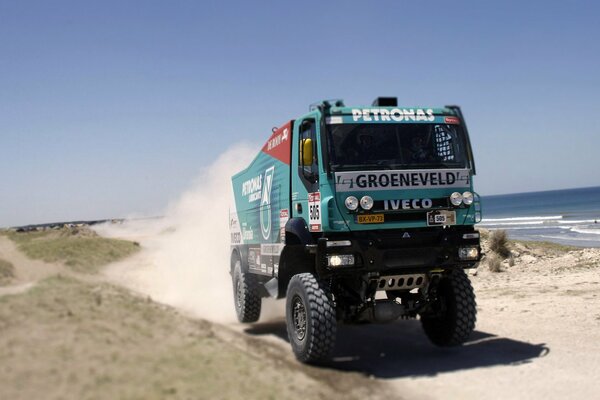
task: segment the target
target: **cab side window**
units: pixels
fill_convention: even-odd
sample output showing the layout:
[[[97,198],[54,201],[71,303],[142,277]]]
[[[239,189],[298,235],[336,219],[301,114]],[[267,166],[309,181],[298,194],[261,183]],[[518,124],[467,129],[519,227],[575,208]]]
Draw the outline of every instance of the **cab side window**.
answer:
[[[300,174],[304,181],[312,184],[317,182],[318,178],[317,140],[316,139],[316,124],[314,119],[308,119],[303,121],[300,127],[299,146]]]

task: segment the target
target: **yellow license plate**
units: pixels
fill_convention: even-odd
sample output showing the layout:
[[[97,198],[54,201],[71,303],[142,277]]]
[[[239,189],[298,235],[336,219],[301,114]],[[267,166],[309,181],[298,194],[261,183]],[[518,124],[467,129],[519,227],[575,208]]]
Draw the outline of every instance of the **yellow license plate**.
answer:
[[[368,214],[364,215],[358,215],[357,218],[357,222],[360,224],[367,224],[384,223],[384,214]]]

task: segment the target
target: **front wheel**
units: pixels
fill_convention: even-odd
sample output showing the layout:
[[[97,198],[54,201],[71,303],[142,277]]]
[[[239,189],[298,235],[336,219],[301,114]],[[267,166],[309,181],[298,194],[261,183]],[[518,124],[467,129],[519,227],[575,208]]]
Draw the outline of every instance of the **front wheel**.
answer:
[[[254,275],[242,272],[240,260],[236,260],[232,280],[233,278],[234,303],[238,320],[239,322],[246,323],[256,322],[259,319],[261,311],[261,297],[257,294],[258,288],[258,284]]]
[[[334,302],[330,299],[328,290],[310,273],[302,273],[292,277],[288,286],[286,304],[286,321],[289,340],[296,358],[302,362],[309,363],[316,363],[327,360],[330,356],[334,348],[336,336],[336,319]]]
[[[421,315],[422,326],[430,341],[436,345],[447,347],[461,345],[467,340],[474,329],[476,320],[476,308],[475,295],[469,279],[463,270],[454,270],[441,278],[437,286],[437,297],[427,312]]]

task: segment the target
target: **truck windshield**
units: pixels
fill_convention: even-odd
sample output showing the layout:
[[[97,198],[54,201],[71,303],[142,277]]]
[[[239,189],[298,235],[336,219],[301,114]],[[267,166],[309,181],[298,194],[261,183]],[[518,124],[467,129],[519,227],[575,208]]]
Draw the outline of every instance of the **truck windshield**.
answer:
[[[339,171],[377,169],[466,168],[468,164],[464,135],[460,126],[444,124],[362,124],[329,124],[327,131],[327,141],[331,171]]]

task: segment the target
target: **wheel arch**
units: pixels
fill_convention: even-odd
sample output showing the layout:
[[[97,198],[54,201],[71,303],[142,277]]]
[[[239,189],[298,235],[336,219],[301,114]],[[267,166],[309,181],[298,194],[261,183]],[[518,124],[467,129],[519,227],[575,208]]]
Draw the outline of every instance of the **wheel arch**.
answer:
[[[232,246],[230,253],[230,274],[234,274],[233,273],[235,267],[235,263],[238,259],[240,261],[242,272],[247,272],[248,270],[247,261],[245,263],[244,260],[247,260],[247,251],[243,246]]]
[[[305,220],[302,218],[292,218],[285,224],[285,232],[286,244],[281,254],[278,276],[278,298],[283,298],[286,294],[289,282],[294,275],[307,272],[315,274],[315,256],[308,253],[307,246],[315,244],[315,240],[309,230]]]

